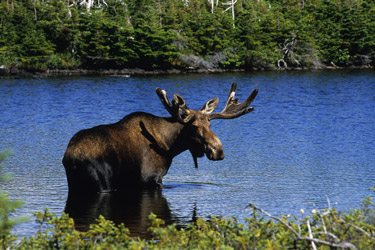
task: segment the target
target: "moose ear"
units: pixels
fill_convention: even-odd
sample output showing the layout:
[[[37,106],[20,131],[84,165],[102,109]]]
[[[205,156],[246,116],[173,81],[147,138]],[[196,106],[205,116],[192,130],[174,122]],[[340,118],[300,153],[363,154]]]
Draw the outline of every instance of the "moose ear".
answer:
[[[219,98],[213,98],[206,102],[206,103],[200,110],[201,112],[205,114],[209,114],[213,112],[218,104]]]

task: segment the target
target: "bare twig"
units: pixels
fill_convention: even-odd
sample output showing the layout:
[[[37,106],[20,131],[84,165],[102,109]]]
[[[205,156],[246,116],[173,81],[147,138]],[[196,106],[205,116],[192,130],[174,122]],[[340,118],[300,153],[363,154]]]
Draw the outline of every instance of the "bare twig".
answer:
[[[331,210],[331,205],[329,197],[326,195],[326,196],[328,207],[327,211],[324,213],[324,215],[329,213]]]
[[[327,232],[315,232],[312,234],[317,235],[325,235],[330,237],[334,239],[335,240],[339,241],[339,238],[333,234],[329,232],[325,231]]]
[[[237,2],[237,0],[233,1],[235,0],[231,0],[225,3],[221,3],[224,5],[229,5],[229,7],[223,11],[223,13],[229,10],[230,9],[232,10],[232,14],[233,28],[235,28],[235,22],[234,24],[235,18],[234,6]]]
[[[373,240],[374,240],[374,239],[371,234],[370,234],[360,227],[357,226],[350,223],[346,222],[342,219],[340,219],[340,221],[352,227],[361,232]]]
[[[285,222],[281,219],[277,217],[272,215],[266,211],[262,209],[251,203],[249,205],[250,207],[263,213],[269,217],[281,223],[294,233],[297,238],[297,239],[302,240],[308,241],[333,247],[342,248],[354,249],[356,250],[357,248],[356,246],[349,242],[338,242],[338,243],[319,239],[310,237],[304,237],[302,236],[293,229],[289,224]]]
[[[309,236],[312,240],[313,238],[313,236],[311,228],[309,219],[307,219],[306,222],[309,234]],[[315,243],[316,242],[311,241],[312,246],[313,250],[317,250]]]

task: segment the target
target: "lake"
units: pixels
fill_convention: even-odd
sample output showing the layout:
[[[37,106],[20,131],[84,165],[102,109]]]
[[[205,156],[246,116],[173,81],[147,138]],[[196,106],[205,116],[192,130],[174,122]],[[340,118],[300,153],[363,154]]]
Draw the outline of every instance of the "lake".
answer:
[[[16,215],[30,215],[47,207],[59,216],[66,210],[76,221],[78,228],[83,230],[100,214],[117,222],[124,222],[134,234],[146,237],[147,217],[151,211],[170,223],[185,224],[199,217],[222,216],[250,217],[252,211],[247,206],[250,202],[276,215],[287,214],[298,215],[302,207],[308,215],[313,208],[323,209],[330,206],[347,212],[361,206],[361,200],[368,196],[374,196],[372,189],[375,183],[375,71],[347,71],[239,73],[117,77],[77,77],[34,79],[0,79],[0,152],[8,149],[12,152],[3,164],[4,171],[12,174],[12,179],[0,186],[13,198],[25,201],[23,206]],[[209,99],[219,97],[218,112],[223,109],[232,82],[238,83],[236,96],[242,101],[257,87],[259,93],[253,104],[256,111],[233,120],[212,120],[212,128],[224,145],[225,160],[214,162],[202,157],[198,160],[199,168],[195,170],[193,160],[189,152],[185,152],[176,157],[164,180],[165,188],[161,191],[136,193],[131,190],[127,195],[105,194],[82,198],[69,197],[65,173],[61,161],[69,140],[77,131],[98,125],[116,122],[133,111],[145,111],[160,116],[169,116],[155,93],[156,86],[167,90],[170,99],[175,92],[184,97],[190,108],[199,109]],[[16,227],[15,232],[22,235],[30,235],[39,228],[31,215],[31,220]]]

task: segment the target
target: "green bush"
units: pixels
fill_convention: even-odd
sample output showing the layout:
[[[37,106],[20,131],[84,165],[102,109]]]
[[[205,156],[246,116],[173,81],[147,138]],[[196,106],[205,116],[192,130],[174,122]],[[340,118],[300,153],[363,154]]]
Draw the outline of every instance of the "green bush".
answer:
[[[6,193],[0,190],[0,248],[5,249],[14,243],[17,237],[11,234],[11,230],[13,226],[21,222],[25,221],[25,218],[15,218],[10,215],[18,208],[22,207],[22,202],[20,201],[10,199]],[[11,177],[7,174],[3,173],[3,168],[2,163],[6,158],[9,152],[0,152],[0,182],[5,182]]]
[[[40,226],[39,231],[34,236],[22,238],[16,249],[96,249],[127,248],[130,244],[129,230],[124,227],[123,225],[115,226],[113,222],[104,219],[102,216],[98,218],[98,224],[93,224],[87,232],[80,232],[74,229],[74,221],[65,214],[59,217],[55,217],[46,209],[43,213],[39,212],[35,213],[36,219]]]
[[[100,216],[95,224],[91,225],[88,231],[81,232],[74,229],[74,221],[65,214],[59,217],[54,216],[47,209],[43,212],[35,213],[36,220],[40,225],[39,231],[34,235],[16,240],[16,236],[8,237],[8,249],[315,249],[334,249],[338,248],[359,249],[375,249],[374,231],[375,227],[373,223],[374,214],[374,205],[369,197],[364,203],[364,207],[349,213],[343,214],[334,209],[313,210],[310,215],[300,219],[288,216],[276,217],[252,204],[253,211],[250,217],[245,219],[246,223],[241,223],[235,218],[222,218],[214,217],[208,220],[199,219],[183,228],[179,227],[175,224],[166,226],[164,222],[153,214],[149,215],[149,229],[152,233],[154,239],[146,240],[129,236],[129,231],[123,224],[116,225]],[[259,211],[271,218],[260,216]]]

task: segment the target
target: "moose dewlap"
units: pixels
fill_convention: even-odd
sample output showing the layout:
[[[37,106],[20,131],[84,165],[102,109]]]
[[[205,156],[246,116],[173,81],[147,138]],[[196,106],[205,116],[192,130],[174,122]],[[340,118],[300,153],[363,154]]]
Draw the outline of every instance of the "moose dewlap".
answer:
[[[146,187],[158,188],[162,186],[162,178],[167,173],[173,158],[184,151],[189,150],[193,156],[195,167],[198,167],[197,158],[206,155],[208,159],[216,161],[224,158],[223,146],[219,139],[210,129],[210,120],[217,119],[232,119],[253,111],[254,107],[248,107],[256,97],[258,90],[254,90],[243,103],[239,103],[235,96],[236,84],[233,83],[224,109],[219,113],[213,113],[218,103],[218,98],[211,99],[199,110],[189,109],[184,100],[180,95],[175,94],[170,103],[165,90],[157,88],[156,92],[162,103],[172,117],[159,117],[148,113],[140,112],[131,113],[115,124],[101,125],[80,131],[73,136],[69,143],[62,161],[65,168],[70,193],[84,192],[88,193],[107,192]]]

